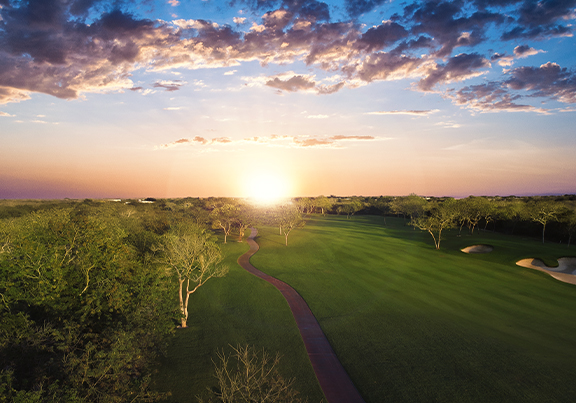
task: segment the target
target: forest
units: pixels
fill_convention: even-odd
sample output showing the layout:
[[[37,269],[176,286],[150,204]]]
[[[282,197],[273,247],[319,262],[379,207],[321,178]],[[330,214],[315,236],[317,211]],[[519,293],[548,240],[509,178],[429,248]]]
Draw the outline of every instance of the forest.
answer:
[[[342,214],[351,219],[356,215],[381,215],[383,227],[388,216],[404,217],[406,225],[429,232],[436,248],[441,248],[442,231],[449,228],[467,232],[490,231],[536,238],[544,242],[562,243],[570,248],[576,227],[576,196],[431,198],[412,195],[406,196],[296,198],[276,206],[256,206],[245,200],[230,198],[199,198],[127,200],[1,200],[0,208],[0,401],[37,402],[50,401],[86,402],[160,401],[167,396],[151,387],[153,371],[175,332],[187,326],[188,300],[206,282],[226,275],[228,268],[223,265],[219,244],[223,242],[242,242],[248,227],[262,225],[276,227],[289,249],[291,234],[303,226],[311,214]]]

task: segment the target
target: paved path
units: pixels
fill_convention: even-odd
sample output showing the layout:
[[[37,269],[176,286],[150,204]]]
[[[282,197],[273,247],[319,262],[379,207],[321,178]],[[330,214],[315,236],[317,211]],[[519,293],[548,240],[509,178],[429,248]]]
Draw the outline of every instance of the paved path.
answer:
[[[342,366],[314,316],[303,298],[291,287],[285,283],[260,271],[250,264],[249,259],[258,251],[259,246],[254,240],[257,234],[257,229],[251,227],[251,234],[248,238],[250,250],[237,259],[240,266],[249,272],[265,280],[273,285],[280,291],[287,301],[295,319],[317,378],[323,391],[328,403],[364,403],[364,401]]]

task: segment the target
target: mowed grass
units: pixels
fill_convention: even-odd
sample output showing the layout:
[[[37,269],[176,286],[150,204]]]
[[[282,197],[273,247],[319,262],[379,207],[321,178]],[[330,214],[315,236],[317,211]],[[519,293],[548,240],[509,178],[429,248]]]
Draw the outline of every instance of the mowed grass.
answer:
[[[517,259],[539,256],[552,266],[558,257],[574,254],[566,245],[541,244],[537,240],[486,232],[458,237],[456,231],[448,231],[439,251],[435,250],[430,235],[407,227],[402,219],[388,218],[386,227],[382,217],[358,216],[348,220],[343,216],[313,216],[304,228],[291,233],[288,248],[277,228],[259,228],[258,242],[262,248],[250,261],[259,269],[288,283],[300,293],[310,306],[344,366],[367,402],[576,402],[576,286],[559,282],[544,273],[516,266]],[[463,254],[459,249],[477,243],[488,243],[496,248],[489,254]]]
[[[298,330],[288,305],[280,293],[272,286],[245,271],[237,263],[237,258],[249,249],[246,242],[239,243],[230,237],[226,245],[221,243],[222,249],[226,257],[225,262],[231,271],[224,278],[212,279],[190,297],[188,329],[178,329],[170,344],[167,356],[162,360],[154,379],[155,389],[173,394],[167,402],[196,402],[198,394],[206,397],[207,388],[218,386],[214,376],[212,360],[217,361],[216,351],[223,349],[230,354],[232,346],[248,344],[260,349],[264,349],[273,355],[278,351],[282,356],[279,368],[280,374],[286,378],[295,378],[294,388],[299,391],[301,396],[308,397],[310,403],[321,401],[324,397],[315,377]],[[177,284],[175,280],[174,289],[175,302],[177,294]]]

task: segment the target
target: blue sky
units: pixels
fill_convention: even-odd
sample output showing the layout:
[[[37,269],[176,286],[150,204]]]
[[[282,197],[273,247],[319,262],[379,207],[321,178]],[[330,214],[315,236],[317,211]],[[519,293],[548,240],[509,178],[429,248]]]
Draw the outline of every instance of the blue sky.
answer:
[[[249,196],[253,172],[265,173],[285,187],[285,193],[295,196],[340,195],[496,195],[576,192],[576,130],[576,59],[574,31],[576,0],[556,1],[499,0],[402,2],[373,0],[311,1],[198,1],[0,0],[0,198]]]

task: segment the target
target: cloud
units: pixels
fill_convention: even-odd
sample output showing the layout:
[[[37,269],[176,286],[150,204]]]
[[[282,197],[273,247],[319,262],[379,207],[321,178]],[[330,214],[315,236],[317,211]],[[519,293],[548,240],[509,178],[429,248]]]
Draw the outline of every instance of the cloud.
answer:
[[[292,77],[287,80],[283,80],[277,77],[273,79],[268,81],[265,85],[284,91],[293,92],[303,90],[309,90],[314,88],[316,84],[314,81],[312,81],[307,77],[301,75],[297,75]]]
[[[471,109],[481,112],[532,112],[542,114],[548,114],[549,110],[542,108],[538,108],[528,104],[518,103],[523,96],[516,94],[512,94],[505,88],[501,82],[491,82],[483,84],[467,86],[450,95],[456,104],[465,106]]]
[[[541,53],[544,51],[540,50],[537,50],[527,45],[519,45],[514,48],[514,52],[515,56],[519,58],[523,58]]]
[[[244,138],[240,140],[233,140],[228,137],[221,137],[208,139],[198,136],[191,139],[184,138],[155,147],[155,149],[166,149],[178,146],[191,145],[209,146],[226,145],[254,144],[265,145],[273,147],[298,148],[311,148],[315,147],[326,148],[342,148],[339,142],[346,142],[371,141],[380,140],[377,137],[365,135],[353,135],[351,136],[339,135],[324,137],[292,136],[274,134],[267,136],[257,136]]]
[[[314,76],[308,75],[297,75],[292,72],[287,72],[276,76],[266,77],[262,77],[255,79],[245,78],[253,84],[262,84],[280,90],[278,91],[295,92],[301,91],[308,92],[314,92],[320,95],[326,95],[334,93],[338,91],[344,87],[346,83],[342,81],[332,85],[320,84],[314,80]]]
[[[358,16],[375,10],[387,3],[383,0],[345,0],[342,9],[317,0],[234,0],[247,6],[242,14],[254,19],[249,27],[244,16],[234,17],[232,25],[196,18],[167,21],[146,19],[124,10],[133,9],[137,13],[148,0],[139,0],[134,7],[124,7],[124,1],[76,0],[31,0],[19,2],[1,1],[0,53],[0,103],[17,102],[29,99],[32,93],[43,93],[63,99],[74,99],[85,93],[133,90],[148,94],[153,92],[136,86],[130,79],[135,70],[144,70],[150,73],[174,69],[228,68],[255,61],[263,65],[305,63],[307,74],[277,75],[258,83],[286,93],[301,91],[325,95],[382,80],[419,79],[414,89],[433,92],[440,84],[461,82],[477,76],[492,67],[489,61],[511,67],[514,58],[522,58],[542,52],[527,45],[516,46],[512,55],[509,41],[517,45],[518,39],[526,38],[543,40],[552,36],[572,35],[576,0],[549,1],[517,0],[431,1],[402,3],[398,12],[375,26],[363,26]],[[531,97],[544,97],[573,102],[571,79],[561,79],[561,74],[554,80],[544,80],[551,88],[538,87],[527,81],[526,88]],[[480,54],[479,46],[498,34],[503,42],[491,41],[495,48],[489,60]],[[152,87],[176,92],[185,82],[159,80]],[[509,76],[508,88],[517,87],[528,71],[501,72]],[[338,21],[331,20],[330,10],[345,11],[351,18]],[[526,68],[548,74],[549,70],[530,66]],[[383,6],[379,13],[370,13],[370,19],[387,11]],[[512,93],[509,106],[519,104]],[[177,6],[178,0],[167,0],[165,4]],[[465,53],[454,55],[457,48],[466,48]]]
[[[388,0],[345,0],[345,7],[348,14],[352,17],[357,17],[362,14],[369,12],[378,6],[386,2]]]
[[[306,118],[311,119],[325,119],[329,118],[329,115],[324,115],[320,114],[318,115],[310,115],[306,116]]]
[[[488,27],[494,24],[498,25],[503,23],[506,19],[503,15],[485,10],[481,11],[471,10],[469,15],[463,10],[461,2],[457,1],[452,2],[442,1],[426,1],[426,2],[408,4],[404,9],[404,21],[413,24],[411,31],[414,34],[430,36],[439,47],[433,54],[439,57],[445,57],[451,54],[454,48],[464,46],[475,46],[481,43],[486,39],[485,32]]]
[[[162,81],[158,81],[152,86],[155,88],[163,88],[167,91],[175,91],[179,90],[181,86],[182,86],[188,83],[185,82],[180,80],[171,81],[165,80],[160,80]]]
[[[366,136],[356,135],[352,135],[348,136],[342,135],[336,135],[329,138],[332,140],[340,141],[341,140],[375,140],[376,138],[372,136],[364,135]]]
[[[510,72],[511,78],[505,81],[505,85],[514,90],[522,90],[532,92],[531,97],[547,97],[567,103],[576,103],[576,73],[570,71],[566,68],[561,67],[556,63],[548,62],[538,67],[520,67],[515,69]]]
[[[369,112],[365,114],[372,115],[405,115],[422,116],[426,116],[434,113],[439,112],[438,108],[433,110],[401,110],[381,111]]]
[[[170,111],[175,111],[185,109],[182,107],[165,107],[167,108],[163,108],[163,110]]]
[[[409,56],[386,53],[376,53],[369,56],[354,70],[344,70],[350,74],[356,73],[361,80],[369,82],[376,80],[393,80],[416,76],[419,74],[418,69],[424,62],[422,59]]]
[[[496,62],[501,66],[508,66],[512,65],[514,58],[513,56],[508,56],[505,54],[495,53],[491,56],[490,61],[492,62]]]
[[[408,31],[402,26],[395,22],[389,21],[383,21],[382,25],[368,29],[360,38],[355,45],[356,48],[364,51],[371,52],[377,50],[381,50],[408,36]]]
[[[180,1],[178,0],[168,0],[168,4],[169,4],[173,7],[175,7],[179,5],[180,3]]]
[[[13,117],[16,115],[12,115],[8,113],[1,111],[0,112],[0,116],[3,117]]]
[[[318,94],[322,95],[326,95],[334,93],[338,91],[344,87],[346,83],[343,81],[340,82],[332,85],[318,85],[316,88]]]
[[[472,54],[460,54],[449,59],[445,65],[436,65],[428,69],[426,77],[420,80],[418,84],[418,88],[424,91],[431,91],[433,87],[439,84],[461,81],[482,74],[481,69],[490,67],[489,61],[479,54],[474,53]]]

